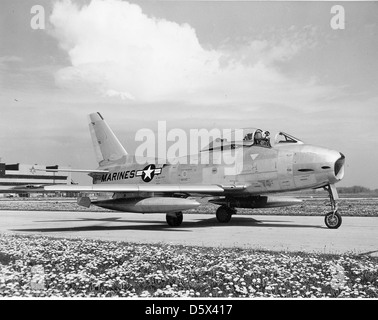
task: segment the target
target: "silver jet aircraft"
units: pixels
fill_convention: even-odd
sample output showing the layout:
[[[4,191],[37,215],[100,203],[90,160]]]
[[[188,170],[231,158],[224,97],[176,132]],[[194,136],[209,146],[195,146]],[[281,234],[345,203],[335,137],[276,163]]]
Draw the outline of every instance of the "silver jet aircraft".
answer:
[[[191,159],[208,154],[210,161],[205,164],[193,164],[194,161],[161,164],[156,163],[138,164],[134,155],[128,154],[105,121],[100,113],[91,113],[89,126],[99,165],[97,170],[73,170],[57,169],[62,171],[87,172],[93,179],[93,185],[84,186],[76,185],[45,186],[44,191],[67,191],[109,195],[92,200],[86,196],[78,198],[78,204],[88,207],[92,204],[101,207],[126,212],[153,213],[166,213],[166,220],[169,226],[179,226],[183,220],[182,211],[194,208],[200,205],[193,197],[210,197],[210,202],[220,205],[216,212],[216,218],[221,223],[228,223],[238,208],[265,208],[285,206],[297,204],[300,200],[293,198],[278,196],[277,193],[314,188],[325,188],[329,194],[331,209],[325,216],[325,223],[328,228],[335,229],[341,225],[342,219],[338,211],[336,200],[339,198],[334,184],[343,179],[345,159],[344,155],[337,151],[307,144],[296,138],[283,132],[277,133],[274,143],[270,141],[269,132],[258,129],[243,129],[243,139],[239,141],[229,141],[217,138],[196,155],[187,156]],[[234,172],[226,165],[215,161],[218,157],[232,152],[235,156]]]

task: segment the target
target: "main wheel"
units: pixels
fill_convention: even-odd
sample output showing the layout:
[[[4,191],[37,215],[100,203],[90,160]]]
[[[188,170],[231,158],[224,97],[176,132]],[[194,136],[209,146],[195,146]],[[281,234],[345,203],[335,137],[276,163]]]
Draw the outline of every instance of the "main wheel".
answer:
[[[231,217],[234,211],[230,208],[226,206],[221,206],[217,209],[216,213],[216,217],[218,221],[218,222],[223,223],[228,223],[231,219]]]
[[[176,227],[176,226],[180,226],[183,220],[183,216],[182,212],[176,212],[174,213],[170,213],[166,214],[166,220],[169,226]]]
[[[342,218],[340,214],[336,211],[334,214],[332,211],[325,215],[325,223],[327,227],[331,229],[335,229],[339,228],[342,222]]]

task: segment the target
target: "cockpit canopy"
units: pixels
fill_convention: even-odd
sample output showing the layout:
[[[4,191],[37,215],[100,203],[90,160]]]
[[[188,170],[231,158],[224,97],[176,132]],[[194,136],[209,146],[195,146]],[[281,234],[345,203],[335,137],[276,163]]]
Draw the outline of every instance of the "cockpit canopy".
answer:
[[[303,144],[302,141],[288,134],[281,132],[277,133],[275,137],[274,142],[271,142],[270,132],[265,130],[254,128],[249,128],[243,129],[232,130],[229,137],[216,138],[206,147],[201,151],[206,151],[230,149],[234,149],[238,147],[249,146],[259,146],[267,148],[271,148],[273,143],[274,145],[281,144],[294,143]]]
[[[243,144],[251,143],[255,145],[258,145],[267,147],[271,147],[271,141],[270,132],[259,129],[243,129]],[[303,142],[295,137],[284,132],[280,132],[276,134],[273,145],[284,143],[294,143],[303,144]]]
[[[275,139],[275,144],[293,143],[302,144],[304,142],[288,134],[283,132],[280,132],[276,134]]]

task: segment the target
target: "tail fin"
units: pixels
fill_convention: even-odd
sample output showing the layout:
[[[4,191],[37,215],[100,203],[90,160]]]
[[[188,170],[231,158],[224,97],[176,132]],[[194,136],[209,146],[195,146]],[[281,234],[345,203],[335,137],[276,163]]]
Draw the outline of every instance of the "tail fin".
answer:
[[[122,162],[126,159],[127,155],[126,151],[117,138],[104,119],[99,112],[89,114],[90,122],[89,127],[96,155],[97,160],[100,166],[109,163],[118,163]]]

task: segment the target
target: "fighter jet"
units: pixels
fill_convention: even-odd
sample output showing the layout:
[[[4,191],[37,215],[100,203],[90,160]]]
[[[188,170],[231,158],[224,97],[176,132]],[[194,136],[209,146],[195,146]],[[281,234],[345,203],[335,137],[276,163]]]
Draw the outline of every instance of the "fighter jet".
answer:
[[[76,185],[65,185],[45,186],[43,191],[68,191],[100,195],[95,199],[86,196],[78,197],[78,204],[87,207],[92,205],[125,212],[154,213],[166,213],[166,220],[169,226],[178,227],[183,222],[183,210],[197,208],[200,204],[195,197],[209,198],[209,202],[220,205],[216,212],[216,218],[221,223],[228,223],[239,208],[268,208],[299,204],[300,200],[290,197],[276,195],[278,193],[310,189],[324,188],[329,194],[331,211],[325,214],[325,223],[328,228],[335,229],[341,225],[342,219],[337,206],[338,195],[335,184],[344,177],[345,156],[341,152],[308,144],[282,131],[276,134],[274,141],[270,141],[270,132],[255,128],[242,129],[243,140],[217,138],[196,154],[187,156],[186,161],[160,164],[156,162],[140,164],[134,155],[128,154],[99,112],[89,114],[90,122],[89,126],[99,166],[96,170],[69,170],[89,173],[93,180],[93,184],[88,186]],[[216,160],[231,153],[236,160],[230,165]],[[199,163],[198,159],[205,155],[210,160],[206,163]]]

